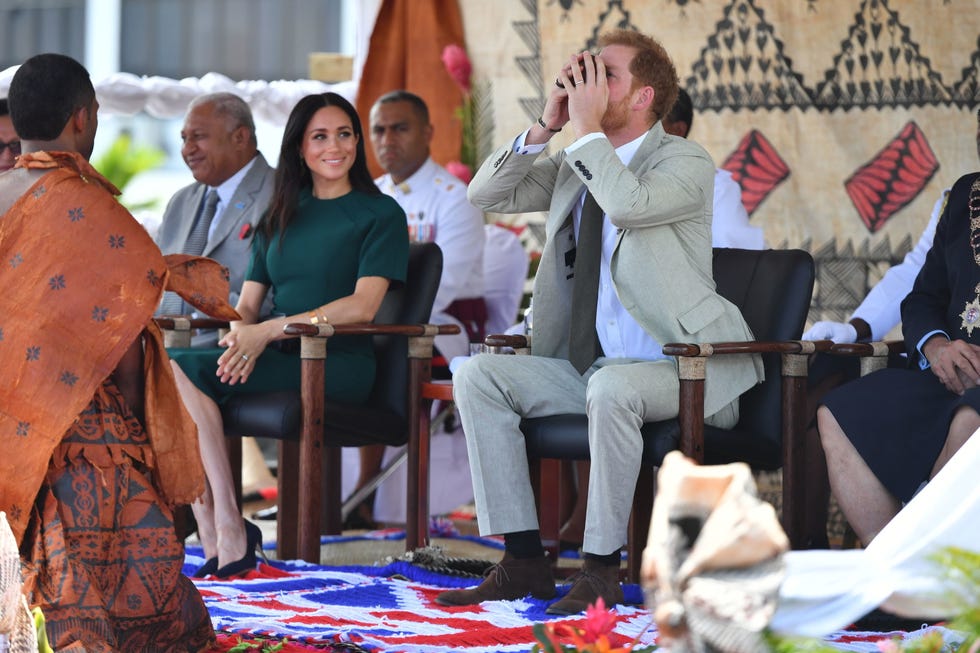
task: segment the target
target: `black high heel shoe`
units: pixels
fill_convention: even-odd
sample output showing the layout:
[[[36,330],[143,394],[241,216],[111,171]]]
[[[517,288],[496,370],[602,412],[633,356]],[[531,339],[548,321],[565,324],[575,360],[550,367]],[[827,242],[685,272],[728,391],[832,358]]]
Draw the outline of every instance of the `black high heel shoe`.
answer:
[[[195,571],[192,576],[194,578],[204,578],[207,576],[215,574],[218,569],[218,561],[217,557],[213,557],[206,560],[204,564]]]
[[[212,573],[219,578],[230,578],[255,569],[257,565],[256,551],[262,556],[263,560],[267,560],[262,548],[262,533],[260,528],[248,520],[244,520],[246,535],[246,552],[243,558],[219,568]]]

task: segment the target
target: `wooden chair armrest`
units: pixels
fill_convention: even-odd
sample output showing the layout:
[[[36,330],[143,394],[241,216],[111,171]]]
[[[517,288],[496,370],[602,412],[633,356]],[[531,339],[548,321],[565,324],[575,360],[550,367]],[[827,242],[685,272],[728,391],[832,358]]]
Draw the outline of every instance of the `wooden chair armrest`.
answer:
[[[707,358],[718,355],[775,353],[781,355],[782,361],[784,417],[784,441],[791,439],[787,436],[798,426],[802,412],[800,402],[804,395],[807,372],[807,361],[810,355],[818,351],[828,351],[833,345],[832,341],[752,341],[709,343],[668,343],[663,346],[663,353],[678,357],[680,385],[679,419],[681,432],[680,451],[700,463],[704,461],[704,388]],[[786,442],[787,447],[797,448],[799,444]]]
[[[838,355],[866,357],[871,356],[886,356],[892,353],[901,353],[905,351],[905,345],[903,340],[892,340],[890,341],[880,341],[864,343],[844,343],[834,344],[830,350],[831,354]]]
[[[191,332],[200,329],[218,329],[220,334],[221,330],[227,330],[229,326],[229,321],[205,317],[201,318],[172,315],[168,316],[159,316],[153,318],[158,327],[163,331],[165,347],[176,347],[185,348],[191,346]]]
[[[835,355],[850,356],[856,356],[860,358],[860,372],[862,376],[887,367],[889,355],[901,353],[905,351],[904,341],[894,340],[890,341],[881,341],[866,343],[844,343],[836,344],[831,348],[830,353]]]
[[[390,335],[405,336],[409,338],[409,358],[432,358],[433,350],[433,340],[436,335],[455,334],[461,332],[458,325],[410,324],[390,324],[356,323],[338,325],[328,324],[315,325],[304,323],[290,323],[284,326],[283,331],[286,335],[310,338],[327,338],[337,335]]]
[[[530,355],[530,337],[525,335],[517,334],[512,335],[504,334],[493,334],[485,336],[484,343],[490,349],[490,353],[513,353],[519,355]]]
[[[485,337],[484,342],[487,346],[496,347],[510,347],[515,349],[529,347],[527,336],[518,334],[513,335],[501,334],[490,334]]]
[[[158,316],[153,318],[160,328],[165,330],[182,328],[186,325],[187,328],[196,329],[216,329],[229,327],[229,321],[210,318],[196,318],[188,316]]]
[[[830,351],[834,343],[830,340],[812,341],[792,340],[794,341],[750,341],[707,343],[668,343],[663,346],[663,352],[668,355],[682,357],[708,357],[716,355],[769,353],[788,354],[807,354],[822,351]]]

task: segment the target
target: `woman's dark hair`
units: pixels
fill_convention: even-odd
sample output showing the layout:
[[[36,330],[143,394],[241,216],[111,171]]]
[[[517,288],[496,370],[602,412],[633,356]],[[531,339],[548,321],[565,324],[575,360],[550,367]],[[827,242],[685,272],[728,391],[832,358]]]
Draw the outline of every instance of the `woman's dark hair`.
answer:
[[[259,229],[270,241],[276,232],[282,237],[296,210],[300,191],[313,185],[310,171],[302,160],[301,146],[305,132],[315,113],[325,107],[337,107],[344,111],[350,119],[357,139],[355,160],[349,172],[352,189],[371,194],[381,194],[368,169],[364,141],[364,133],[356,109],[344,97],[332,92],[305,96],[296,104],[287,121],[284,132],[275,178],[273,196],[268,210],[259,224]]]

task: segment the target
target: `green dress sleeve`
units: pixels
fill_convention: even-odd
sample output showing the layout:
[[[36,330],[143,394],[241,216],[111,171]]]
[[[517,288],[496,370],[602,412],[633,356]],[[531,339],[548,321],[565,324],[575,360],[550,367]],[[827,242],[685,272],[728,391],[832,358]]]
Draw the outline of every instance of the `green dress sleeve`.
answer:
[[[254,235],[250,250],[250,263],[246,274],[245,279],[249,281],[254,281],[267,286],[271,286],[271,280],[266,265],[266,256],[268,245],[265,235],[257,231]]]
[[[393,282],[403,283],[406,278],[409,246],[407,222],[405,214],[395,200],[384,194],[376,198],[377,208],[374,221],[362,242],[359,259],[358,277],[377,276],[386,278]]]

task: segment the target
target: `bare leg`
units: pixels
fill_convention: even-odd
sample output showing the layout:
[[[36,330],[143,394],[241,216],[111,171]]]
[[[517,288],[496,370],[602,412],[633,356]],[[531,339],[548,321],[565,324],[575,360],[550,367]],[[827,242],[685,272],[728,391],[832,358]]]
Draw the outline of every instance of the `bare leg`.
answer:
[[[171,362],[182,401],[198,427],[199,446],[207,482],[207,489],[202,501],[191,505],[197,522],[206,558],[217,556],[219,568],[238,560],[245,556],[246,538],[242,516],[237,504],[231,469],[229,465],[220,410],[214,402],[191,382],[176,363]]]
[[[965,406],[958,409],[951,421],[946,441],[930,474],[930,478],[936,475],[949,460],[966,442],[980,426],[980,415],[970,407]]]
[[[834,416],[824,405],[817,410],[818,429],[826,458],[831,489],[849,523],[864,544],[868,544],[877,534],[897,513],[901,506],[899,501],[889,493],[870,469],[845,434]]]

